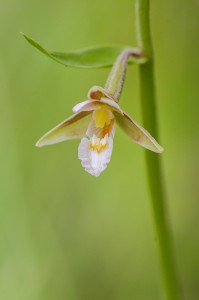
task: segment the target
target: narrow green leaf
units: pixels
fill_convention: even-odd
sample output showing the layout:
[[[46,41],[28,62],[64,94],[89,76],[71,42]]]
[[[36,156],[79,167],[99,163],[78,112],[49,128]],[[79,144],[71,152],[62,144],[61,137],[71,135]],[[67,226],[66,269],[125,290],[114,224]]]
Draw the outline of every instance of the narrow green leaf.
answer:
[[[91,47],[73,51],[74,52],[64,52],[66,53],[59,52],[49,51],[45,49],[39,44],[35,41],[22,33],[24,37],[32,46],[36,48],[41,52],[55,61],[66,66],[81,68],[99,68],[108,67],[112,66],[117,57],[125,48],[129,48],[129,46],[121,45],[111,45]],[[143,63],[147,60],[143,57],[134,57],[129,60],[130,63]],[[140,53],[140,49],[135,49],[135,53]]]

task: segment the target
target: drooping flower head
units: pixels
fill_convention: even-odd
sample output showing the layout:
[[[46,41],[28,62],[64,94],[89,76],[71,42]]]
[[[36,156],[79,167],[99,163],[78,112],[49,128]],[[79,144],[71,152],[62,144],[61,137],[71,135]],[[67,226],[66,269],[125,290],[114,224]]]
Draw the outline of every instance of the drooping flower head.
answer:
[[[163,149],[148,132],[125,112],[120,107],[117,102],[112,99],[111,95],[102,88],[98,87],[93,87],[88,94],[89,99],[76,105],[72,110],[76,113],[62,122],[44,135],[36,144],[39,148],[40,147],[72,139],[81,139],[81,140],[78,150],[78,156],[82,164],[86,171],[95,176],[99,176],[106,168],[111,158],[113,147],[113,141],[115,133],[116,123],[120,126],[129,137],[136,143],[154,152],[161,153]],[[97,99],[93,99],[94,96]]]
[[[134,55],[133,49],[126,49],[117,59],[111,71],[104,89],[98,86],[92,87],[88,93],[88,100],[82,102],[76,105],[73,109],[74,114],[70,117],[59,124],[47,133],[37,142],[36,146],[40,147],[72,139],[81,139],[81,140],[78,150],[78,156],[84,169],[89,173],[97,177],[105,170],[111,158],[113,147],[113,142],[116,126],[117,123],[130,138],[134,142],[154,152],[160,153],[164,150],[149,133],[125,112],[120,107],[118,103],[125,77],[128,58],[130,55]]]

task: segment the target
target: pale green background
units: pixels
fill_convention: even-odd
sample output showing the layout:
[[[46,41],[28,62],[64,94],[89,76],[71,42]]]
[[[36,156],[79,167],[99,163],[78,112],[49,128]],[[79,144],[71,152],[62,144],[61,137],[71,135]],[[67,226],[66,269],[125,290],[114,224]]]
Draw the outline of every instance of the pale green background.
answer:
[[[104,43],[122,43],[136,46],[134,19],[134,1],[126,0],[121,1],[107,0],[96,1],[90,0],[43,1],[35,0],[1,0],[0,5],[0,135],[1,139],[0,154],[1,159],[0,166],[1,173],[0,188],[0,300],[158,300],[162,297],[155,234],[153,229],[144,162],[144,149],[131,143],[119,128],[115,136],[113,156],[107,170],[97,179],[86,173],[77,158],[78,140],[39,149],[33,145],[42,134],[71,114],[71,108],[77,103],[85,100],[88,89],[93,85],[103,85],[110,70],[82,70],[66,68],[48,59],[31,47],[18,32],[24,32],[38,41],[49,49],[63,51]],[[169,198],[169,208],[172,224],[179,268],[185,299],[192,300],[199,300],[199,197],[198,188],[199,166],[198,162],[199,138],[199,0],[156,1],[151,2],[152,27],[156,58],[156,74],[161,142],[166,152],[162,155]],[[131,66],[128,71],[127,78],[121,99],[121,106],[138,121],[142,123],[139,95],[137,66]]]

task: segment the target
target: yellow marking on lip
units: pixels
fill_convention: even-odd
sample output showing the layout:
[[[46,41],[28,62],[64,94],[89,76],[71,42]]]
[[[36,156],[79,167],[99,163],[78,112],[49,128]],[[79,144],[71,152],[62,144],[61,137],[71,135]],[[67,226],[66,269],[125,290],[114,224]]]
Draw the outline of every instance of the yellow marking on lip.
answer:
[[[89,145],[91,150],[96,151],[99,155],[99,153],[107,148],[108,144],[108,142],[107,142],[104,144],[103,144],[99,141],[95,143],[90,143],[90,145]]]

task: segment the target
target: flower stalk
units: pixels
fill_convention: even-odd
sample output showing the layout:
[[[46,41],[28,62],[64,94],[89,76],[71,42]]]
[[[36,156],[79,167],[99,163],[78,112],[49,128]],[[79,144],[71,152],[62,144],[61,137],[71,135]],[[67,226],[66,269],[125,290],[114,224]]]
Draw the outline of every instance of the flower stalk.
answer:
[[[111,70],[105,85],[104,89],[112,95],[113,99],[117,102],[119,101],[122,90],[124,83],[125,80],[129,57],[141,58],[141,62],[145,62],[145,58],[143,56],[142,58],[142,53],[140,50],[132,48],[126,48],[118,57],[115,62]]]
[[[177,276],[176,266],[173,248],[173,243],[166,204],[167,204],[162,167],[161,162],[161,157],[155,155],[149,151],[145,151],[145,155],[149,187],[151,196],[151,204],[156,232],[162,270],[162,277],[165,289],[165,296],[167,300],[176,300],[181,299],[180,296],[179,286]],[[143,122],[144,126],[150,131],[155,138],[158,138],[158,125],[157,118],[156,99],[154,73],[154,61],[152,43],[150,32],[149,7],[149,0],[136,0],[136,20],[137,38],[138,46],[143,50],[144,54],[148,59],[147,63],[139,66],[140,87],[141,107],[142,105]]]

